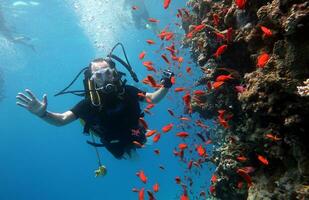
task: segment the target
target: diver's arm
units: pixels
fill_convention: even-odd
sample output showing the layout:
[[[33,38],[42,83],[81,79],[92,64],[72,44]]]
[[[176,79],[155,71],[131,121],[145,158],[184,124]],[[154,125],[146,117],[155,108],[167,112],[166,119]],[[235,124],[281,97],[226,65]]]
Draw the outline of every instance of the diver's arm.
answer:
[[[168,92],[169,89],[164,87],[161,87],[161,88],[152,93],[146,93],[146,98],[149,98],[152,102],[153,103],[158,103],[165,97]]]
[[[62,126],[68,124],[77,119],[75,115],[71,111],[67,111],[63,113],[55,113],[48,111],[46,111],[44,115],[43,113],[43,116],[39,116],[40,118],[50,124],[57,126]]]
[[[59,113],[55,113],[48,111],[47,110],[47,95],[45,94],[43,95],[43,99],[42,101],[38,100],[35,96],[30,90],[26,89],[26,93],[28,93],[28,96],[22,93],[18,93],[17,97],[16,95],[17,100],[16,104],[26,109],[33,114],[39,117],[45,121],[53,125],[58,126],[62,126],[67,124],[75,120],[76,116],[70,111],[65,112],[61,114]]]

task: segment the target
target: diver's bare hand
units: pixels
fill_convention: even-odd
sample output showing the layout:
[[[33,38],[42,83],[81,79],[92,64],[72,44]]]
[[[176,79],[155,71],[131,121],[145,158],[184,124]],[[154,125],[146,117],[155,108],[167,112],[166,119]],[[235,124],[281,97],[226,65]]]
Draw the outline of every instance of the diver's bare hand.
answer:
[[[46,112],[47,106],[47,96],[45,93],[43,96],[43,101],[39,101],[32,92],[28,89],[26,89],[25,92],[28,93],[29,97],[22,93],[18,93],[17,97],[16,95],[17,100],[16,104],[24,108],[25,108],[32,113],[40,117],[44,116]]]

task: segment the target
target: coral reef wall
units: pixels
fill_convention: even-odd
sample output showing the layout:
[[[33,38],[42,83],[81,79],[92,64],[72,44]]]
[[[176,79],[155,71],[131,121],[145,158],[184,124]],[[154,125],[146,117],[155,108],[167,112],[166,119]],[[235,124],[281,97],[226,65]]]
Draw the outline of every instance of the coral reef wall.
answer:
[[[212,139],[219,147],[213,151],[212,162],[217,166],[215,173],[217,181],[212,183],[211,195],[215,198],[222,199],[309,199],[309,151],[306,136],[309,132],[309,98],[308,94],[309,72],[309,2],[304,0],[234,0],[191,0],[187,3],[189,10],[182,15],[182,26],[185,30],[186,35],[183,41],[183,46],[191,49],[191,55],[202,71],[200,79],[195,85],[205,87],[206,94],[198,98],[192,98],[192,109],[206,119],[215,119],[217,123],[217,129]]]

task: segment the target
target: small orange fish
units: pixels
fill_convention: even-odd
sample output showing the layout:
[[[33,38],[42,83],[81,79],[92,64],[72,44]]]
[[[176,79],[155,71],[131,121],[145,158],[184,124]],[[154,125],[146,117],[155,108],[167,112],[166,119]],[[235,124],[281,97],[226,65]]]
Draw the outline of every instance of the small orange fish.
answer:
[[[199,24],[201,25],[197,25],[194,29],[195,34],[196,33],[204,29],[206,26],[205,24]]]
[[[152,40],[146,40],[147,43],[151,45],[156,43]]]
[[[179,119],[183,121],[190,121],[190,119],[186,117],[180,117]]]
[[[252,185],[252,179],[251,178],[245,170],[241,169],[237,169],[236,173],[237,171],[237,175],[238,174],[242,177],[244,178],[247,183],[248,187],[251,187]]]
[[[198,145],[196,149],[199,155],[200,156],[204,156],[206,154],[206,150],[201,146],[203,145]]]
[[[180,132],[175,135],[182,138],[185,138],[189,136],[190,135],[186,132]]]
[[[144,200],[144,188],[140,189],[138,196],[138,200]]]
[[[154,18],[148,18],[148,21],[154,23],[158,23],[160,21]]]
[[[138,176],[143,183],[146,183],[147,182],[147,178],[143,170],[141,170],[135,174],[138,175]]]
[[[269,133],[265,135],[265,137],[273,141],[279,141],[283,138],[280,138],[276,136],[272,135],[274,134]]]
[[[158,131],[156,130],[151,130],[146,133],[146,137],[150,137],[156,133]]]
[[[264,37],[271,37],[273,34],[271,30],[264,26],[260,26],[260,27],[264,34]]]
[[[185,90],[185,88],[183,87],[178,87],[173,90],[176,92],[181,92]]]
[[[167,125],[162,128],[162,131],[165,133],[169,131],[173,128],[173,124],[171,123]]]
[[[212,183],[216,183],[217,181],[217,176],[216,175],[212,175],[211,180]]]
[[[169,6],[171,2],[171,0],[164,0],[164,6],[163,4],[164,9],[167,9]]]
[[[199,95],[197,96],[201,95],[205,95],[206,93],[202,90],[196,90],[192,93],[195,95]]]
[[[184,57],[178,57],[178,60],[176,60],[180,63],[182,63],[184,59],[182,58]]]
[[[148,79],[152,87],[156,87],[157,85],[156,81],[155,80],[151,75],[147,75],[147,79]]]
[[[220,75],[216,78],[216,82],[225,81],[232,79],[233,79],[232,75]]]
[[[159,134],[158,132],[153,138],[153,142],[158,142],[161,136],[160,132]]]
[[[145,98],[146,96],[144,93],[140,92],[137,94],[140,98],[141,97]]]
[[[246,2],[246,0],[235,0],[235,3],[239,10],[240,8],[241,10],[245,8]]]
[[[142,64],[147,67],[152,66],[153,66],[153,63],[150,61],[144,61]]]
[[[183,143],[180,143],[178,146],[179,149],[182,150],[186,149],[188,147],[187,144]]]
[[[186,67],[186,71],[187,73],[191,73],[191,68],[190,67]]]
[[[172,39],[173,39],[174,35],[175,34],[171,32],[167,32],[165,35],[165,40],[168,41]]]
[[[133,141],[132,143],[138,147],[141,148],[145,146],[143,145],[137,141]]]
[[[158,192],[159,190],[159,184],[157,183],[153,185],[153,190],[154,192]]]
[[[215,187],[214,186],[210,186],[209,189],[210,193],[213,194],[215,193]]]
[[[232,40],[233,30],[231,26],[230,29],[229,27],[226,34],[226,38],[227,42],[233,41]]]
[[[247,158],[243,156],[237,156],[236,158],[238,161],[243,162],[247,161]]]
[[[140,53],[139,58],[141,61],[145,56],[146,52],[144,51]]]
[[[147,122],[143,119],[145,118],[139,118],[139,121],[142,126],[146,129],[148,129],[148,127]]]
[[[219,15],[217,14],[213,14],[213,21],[215,27],[216,25],[216,28],[219,24]]]
[[[215,34],[217,38],[217,40],[220,40],[218,41],[225,39],[225,38],[224,34],[218,33],[220,32],[215,32]]]
[[[189,198],[187,194],[182,194],[180,198],[180,200],[189,200]]]
[[[222,45],[219,47],[218,48],[215,53],[214,55],[216,59],[217,58],[223,54],[226,50],[227,49],[227,45]]]
[[[188,169],[190,170],[192,168],[193,160],[190,160],[188,164]]]
[[[269,163],[267,159],[263,156],[259,155],[257,155],[258,160],[264,165],[268,165]]]
[[[171,76],[171,82],[174,86],[176,80],[177,79],[173,76],[172,78]]]
[[[262,68],[264,68],[268,61],[270,57],[267,53],[263,52],[265,53],[260,54],[257,59],[257,67]]]
[[[152,100],[150,98],[146,97],[145,99],[147,103],[150,103],[148,104],[152,103]]]
[[[212,85],[213,88],[216,89],[217,89],[223,85],[225,83],[222,81],[218,81],[220,82],[214,82]]]
[[[170,64],[170,62],[166,56],[167,55],[163,54],[161,56],[164,61],[168,64]]]

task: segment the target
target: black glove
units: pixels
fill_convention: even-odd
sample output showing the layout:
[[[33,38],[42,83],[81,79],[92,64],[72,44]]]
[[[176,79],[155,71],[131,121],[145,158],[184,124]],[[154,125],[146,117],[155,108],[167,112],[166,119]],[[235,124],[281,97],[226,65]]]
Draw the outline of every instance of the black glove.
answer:
[[[165,88],[171,88],[173,84],[172,85],[171,79],[174,75],[175,74],[171,71],[169,70],[163,70],[163,77],[161,79],[161,83],[164,87]]]

